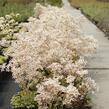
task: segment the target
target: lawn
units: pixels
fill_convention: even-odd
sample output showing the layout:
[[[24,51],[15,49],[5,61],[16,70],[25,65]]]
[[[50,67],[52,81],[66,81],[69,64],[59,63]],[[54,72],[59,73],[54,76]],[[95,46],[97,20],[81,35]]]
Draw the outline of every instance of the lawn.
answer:
[[[69,0],[71,4],[73,7],[81,9],[84,14],[86,15],[98,25],[104,32],[108,33],[109,36],[109,2],[103,2],[96,0]]]

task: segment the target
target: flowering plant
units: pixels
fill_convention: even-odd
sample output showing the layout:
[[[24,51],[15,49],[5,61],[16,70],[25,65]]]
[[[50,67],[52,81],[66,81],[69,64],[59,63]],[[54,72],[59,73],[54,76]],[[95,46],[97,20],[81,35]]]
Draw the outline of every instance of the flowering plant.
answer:
[[[14,34],[15,33],[17,33],[20,29],[22,27],[19,26],[17,21],[20,15],[18,14],[13,14],[13,13],[9,15],[5,15],[4,17],[0,17],[0,70],[2,67],[3,62],[4,64],[4,60],[6,60],[5,56],[4,55],[3,57],[4,53],[10,45],[13,39],[14,41],[16,38]]]
[[[66,12],[63,8],[51,7],[52,6],[45,7],[41,6],[38,4],[35,9],[35,15],[29,19],[29,23],[25,23],[21,25],[28,27],[28,32],[24,32],[20,33],[17,34],[18,38],[15,42],[14,41],[6,54],[14,58],[10,61],[9,68],[11,68],[14,77],[16,82],[17,82],[22,89],[26,89],[34,91],[37,93],[34,99],[37,103],[38,107],[38,109],[54,109],[58,108],[60,109],[64,107],[65,106],[71,106],[73,107],[78,106],[84,103],[85,105],[86,101],[85,101],[87,94],[92,93],[96,90],[96,83],[91,78],[87,77],[88,71],[83,69],[86,64],[86,61],[84,60],[84,56],[93,52],[96,50],[96,40],[91,36],[85,36],[80,30],[78,24],[72,16]]]

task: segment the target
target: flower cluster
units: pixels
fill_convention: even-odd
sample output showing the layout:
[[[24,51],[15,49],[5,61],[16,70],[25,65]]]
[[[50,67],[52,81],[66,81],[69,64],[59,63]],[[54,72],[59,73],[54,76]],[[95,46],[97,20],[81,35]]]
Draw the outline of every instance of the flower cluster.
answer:
[[[10,45],[12,40],[15,40],[16,38],[14,35],[14,33],[18,32],[20,28],[20,26],[18,24],[17,20],[20,15],[18,14],[13,14],[13,13],[9,15],[5,15],[4,17],[0,17],[0,56],[2,56],[3,58],[4,53],[6,50]],[[2,65],[4,62],[2,58],[0,58],[0,66],[1,64],[0,70],[2,66]]]
[[[9,67],[12,71],[13,72],[13,76],[18,84],[24,89],[26,89],[36,91],[36,95],[35,100],[36,101],[38,105],[38,109],[53,109],[57,107],[58,106],[70,105],[72,106],[79,105],[79,103],[83,102],[87,94],[88,94],[95,91],[96,87],[96,83],[92,79],[87,77],[88,71],[83,69],[86,64],[86,61],[84,60],[84,56],[93,52],[96,50],[96,40],[91,36],[86,36],[82,33],[80,31],[78,24],[73,17],[64,10],[65,9],[50,6],[46,7],[41,6],[38,4],[36,9],[35,7],[35,12],[38,12],[34,16],[29,19],[29,23],[23,23],[22,25],[28,28],[28,32],[24,32],[20,33],[17,34],[18,40],[12,43],[12,44],[7,53],[7,55],[13,57],[11,61],[10,62]]]

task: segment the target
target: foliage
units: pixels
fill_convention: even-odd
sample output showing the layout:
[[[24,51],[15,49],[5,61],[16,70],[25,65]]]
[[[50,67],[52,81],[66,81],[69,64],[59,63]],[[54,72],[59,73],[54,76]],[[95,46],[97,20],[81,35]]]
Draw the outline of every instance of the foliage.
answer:
[[[8,47],[9,47],[12,41],[12,40],[16,40],[16,38],[14,34],[18,32],[19,32],[19,31],[21,27],[19,26],[17,21],[19,20],[20,15],[18,14],[13,14],[13,13],[9,15],[5,15],[4,17],[0,17],[0,64],[3,64],[6,60],[7,59],[4,55],[3,57],[4,53],[5,52],[6,52]],[[1,68],[3,66],[0,66],[0,70]]]
[[[37,107],[36,106],[36,102],[34,101],[35,93],[27,90],[22,90],[24,91],[19,92],[15,95],[13,96],[11,100],[11,104],[13,108],[23,108],[21,107],[29,109]]]
[[[12,3],[23,4],[28,4],[32,2],[35,2],[35,0],[7,0],[7,3],[11,3],[14,4]]]
[[[43,5],[48,4],[55,6],[61,7],[62,5],[62,0],[36,0],[36,2],[43,4]]]
[[[0,17],[7,15],[5,14],[15,13],[19,13],[21,16],[19,20],[19,22],[22,22],[27,21],[28,18],[33,15],[33,9],[35,5],[35,1],[36,2],[44,4],[44,0],[0,0]],[[45,3],[57,6],[62,6],[62,0],[47,0],[47,2]]]
[[[6,59],[4,56],[0,55],[0,65],[3,64]]]
[[[20,16],[19,14],[13,14],[13,13],[9,15],[5,15],[5,17],[0,17],[0,39],[5,38],[7,40],[13,40],[14,38],[14,33],[17,33],[19,31],[20,27],[18,26],[18,22],[17,22]]]
[[[60,6],[58,7],[62,6],[62,0],[48,0],[48,3],[54,6]]]
[[[16,14],[18,13],[22,16],[19,18],[19,22],[27,21],[28,18],[33,15],[33,9],[35,4],[36,3],[32,2],[28,4],[20,4],[14,3],[8,2],[10,3],[6,3],[4,6],[0,6],[0,17],[4,16],[11,13],[15,13]],[[0,3],[2,2],[1,0]]]

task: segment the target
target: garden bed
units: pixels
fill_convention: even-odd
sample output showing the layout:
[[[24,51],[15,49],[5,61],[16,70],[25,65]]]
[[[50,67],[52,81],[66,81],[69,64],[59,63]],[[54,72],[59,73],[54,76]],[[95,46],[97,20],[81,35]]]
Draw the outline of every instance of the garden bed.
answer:
[[[83,35],[80,31],[76,21],[72,16],[63,9],[56,7],[48,6],[50,7],[45,7],[39,4],[37,4],[34,10],[34,17],[31,17],[28,21],[30,22],[22,24],[24,26],[28,29],[28,32],[18,33],[17,36],[18,40],[12,42],[11,46],[6,53],[7,56],[13,57],[9,63],[13,76],[14,80],[20,85],[21,91],[14,95],[11,100],[11,104],[13,108],[24,107],[28,108],[38,107],[38,109],[65,109],[64,106],[69,107],[76,107],[76,109],[82,108],[83,104],[85,107],[86,105],[90,107],[91,103],[91,98],[90,100],[89,92],[91,94],[96,91],[97,87],[95,81],[88,77],[88,71],[83,69],[86,64],[85,60],[85,56],[89,54],[95,52],[97,43],[95,39],[91,36]]]
[[[92,53],[96,51],[97,41],[91,36],[83,35],[80,31],[79,26],[74,18],[62,8],[54,7],[51,6],[47,7],[37,4],[34,10],[34,16],[29,18],[28,22],[20,24],[23,26],[29,31],[20,32],[21,28],[18,24],[18,22],[15,22],[10,15],[7,15],[3,18],[2,16],[1,21],[2,25],[1,26],[1,33],[3,33],[2,37],[6,39],[10,32],[4,35],[4,30],[2,27],[6,27],[5,21],[9,23],[9,28],[11,28],[11,39],[17,32],[15,41],[12,41],[9,47],[4,54],[7,57],[12,57],[10,61],[6,65],[7,70],[12,71],[12,76],[15,80],[15,82],[20,86],[20,91],[13,95],[11,102],[12,107],[16,109],[25,109],[27,108],[34,109],[35,107],[39,109],[78,109],[91,109],[91,103],[90,94],[93,94],[97,89],[95,81],[88,77],[88,71],[83,69],[86,64],[85,57]],[[12,27],[14,25],[18,30]],[[11,23],[9,22],[12,18]],[[7,30],[8,32],[7,28],[4,28]],[[3,39],[0,41],[4,41]]]

